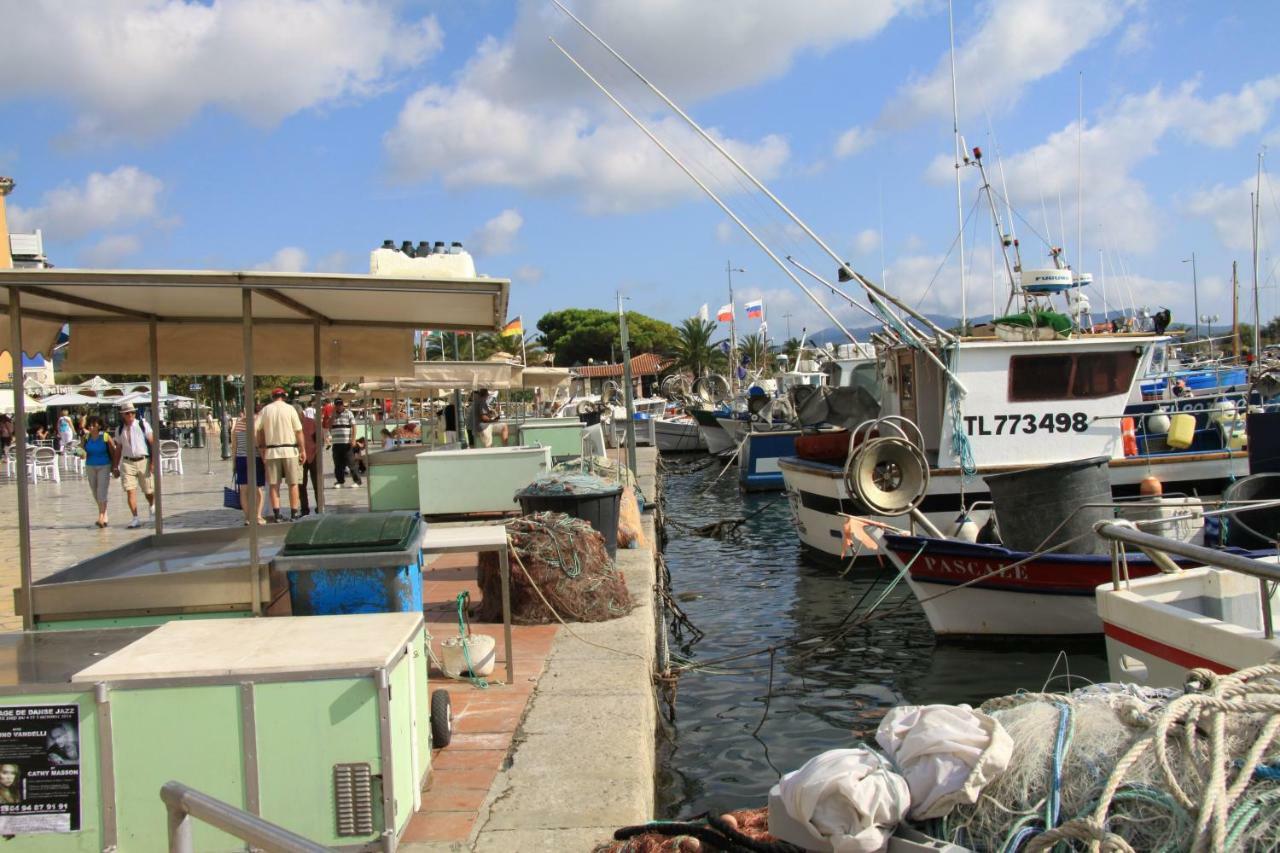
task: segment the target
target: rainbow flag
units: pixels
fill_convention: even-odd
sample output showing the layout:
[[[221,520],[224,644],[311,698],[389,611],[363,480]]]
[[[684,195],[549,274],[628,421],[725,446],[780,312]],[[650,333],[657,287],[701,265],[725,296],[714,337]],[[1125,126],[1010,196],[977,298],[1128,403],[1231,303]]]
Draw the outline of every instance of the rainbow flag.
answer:
[[[514,335],[523,335],[522,321],[522,317],[519,316],[504,326],[500,335],[504,337]]]

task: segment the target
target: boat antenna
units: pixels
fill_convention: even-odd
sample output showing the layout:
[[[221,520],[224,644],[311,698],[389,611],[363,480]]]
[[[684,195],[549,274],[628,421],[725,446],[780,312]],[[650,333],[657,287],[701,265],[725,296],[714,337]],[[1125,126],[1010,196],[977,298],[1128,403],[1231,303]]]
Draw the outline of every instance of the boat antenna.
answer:
[[[566,50],[554,38],[550,38],[551,43],[591,82],[612,102],[665,154],[737,224],[758,247],[762,249],[787,276],[803,291],[851,342],[858,343],[857,339],[826,306],[741,219],[718,195],[699,178],[633,113]]]
[[[1083,74],[1081,70],[1078,74],[1078,111],[1077,134],[1077,168],[1078,190],[1077,218],[1078,222],[1078,242],[1075,256],[1083,266],[1084,260],[1083,227],[1083,186],[1082,155],[1083,109]]]
[[[918,313],[874,284],[862,274],[855,270],[845,261],[797,215],[788,207],[718,141],[708,133],[681,108],[602,38],[558,0],[552,0],[553,4],[572,20],[634,75],[757,188],[762,192],[833,260],[839,265],[842,276],[857,282],[865,289],[874,291],[881,297],[891,302],[913,316],[919,317]],[[936,330],[944,341],[954,343],[957,338],[944,330]],[[558,48],[577,66],[576,60],[557,44]],[[607,92],[598,82],[598,87]],[[617,101],[610,95],[611,100]]]
[[[959,230],[958,245],[959,255],[961,302],[961,327],[962,333],[968,328],[966,282],[965,245],[964,235],[965,223],[961,175],[962,155],[967,163],[967,155],[960,134],[958,124],[958,103],[956,79],[953,4],[952,0],[948,0],[948,19],[949,23],[951,88],[953,112],[953,127],[954,161]]]

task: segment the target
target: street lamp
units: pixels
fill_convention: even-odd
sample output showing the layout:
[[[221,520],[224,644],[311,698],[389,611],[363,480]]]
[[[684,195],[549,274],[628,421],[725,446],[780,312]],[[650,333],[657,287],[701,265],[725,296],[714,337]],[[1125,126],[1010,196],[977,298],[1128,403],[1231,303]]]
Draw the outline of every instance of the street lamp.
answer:
[[[1200,321],[1198,307],[1198,286],[1196,268],[1196,258],[1194,250],[1190,259],[1184,259],[1182,263],[1191,263],[1193,274],[1193,308],[1196,316],[1195,333],[1195,337],[1199,338],[1199,323]]]
[[[1199,321],[1206,324],[1210,355],[1212,357],[1214,353],[1213,336],[1213,331],[1212,326],[1219,321],[1219,314],[1206,314],[1199,316]]]

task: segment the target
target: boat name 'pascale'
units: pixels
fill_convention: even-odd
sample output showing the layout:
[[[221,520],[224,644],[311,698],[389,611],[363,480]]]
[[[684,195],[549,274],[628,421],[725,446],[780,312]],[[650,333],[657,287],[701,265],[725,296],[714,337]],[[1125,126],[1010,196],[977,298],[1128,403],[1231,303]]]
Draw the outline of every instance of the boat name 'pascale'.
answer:
[[[1068,413],[1067,412],[1037,414],[1006,414],[994,415],[990,428],[985,415],[976,415],[964,416],[968,436],[1011,435],[1016,433],[1033,434],[1040,432],[1074,432],[1081,433],[1087,431],[1089,424],[1089,416],[1083,412]]]
[[[948,558],[926,555],[922,559],[922,574],[955,575],[973,578],[983,577],[991,574],[1000,568],[999,564],[988,561],[957,558]],[[1006,579],[1024,580],[1028,578],[1023,566],[1018,566],[1008,570],[1000,576]]]

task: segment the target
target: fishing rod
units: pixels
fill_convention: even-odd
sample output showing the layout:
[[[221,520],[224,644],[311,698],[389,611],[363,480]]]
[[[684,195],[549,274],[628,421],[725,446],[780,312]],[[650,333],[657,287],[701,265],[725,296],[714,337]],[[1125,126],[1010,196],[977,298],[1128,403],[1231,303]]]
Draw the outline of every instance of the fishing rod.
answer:
[[[824,304],[783,262],[733,211],[725,202],[684,164],[654,133],[565,49],[554,38],[550,38],[551,43],[592,83],[604,94],[665,154],[736,223],[819,308],[852,343],[859,343],[857,339]]]
[[[855,270],[829,247],[813,230],[719,142],[707,132],[671,99],[585,23],[558,0],[551,0],[558,8],[621,63],[705,140],[710,144],[755,186],[762,192],[831,258],[837,263],[842,274],[918,319],[943,339],[951,343],[956,342],[956,337],[873,283],[865,276]]]

